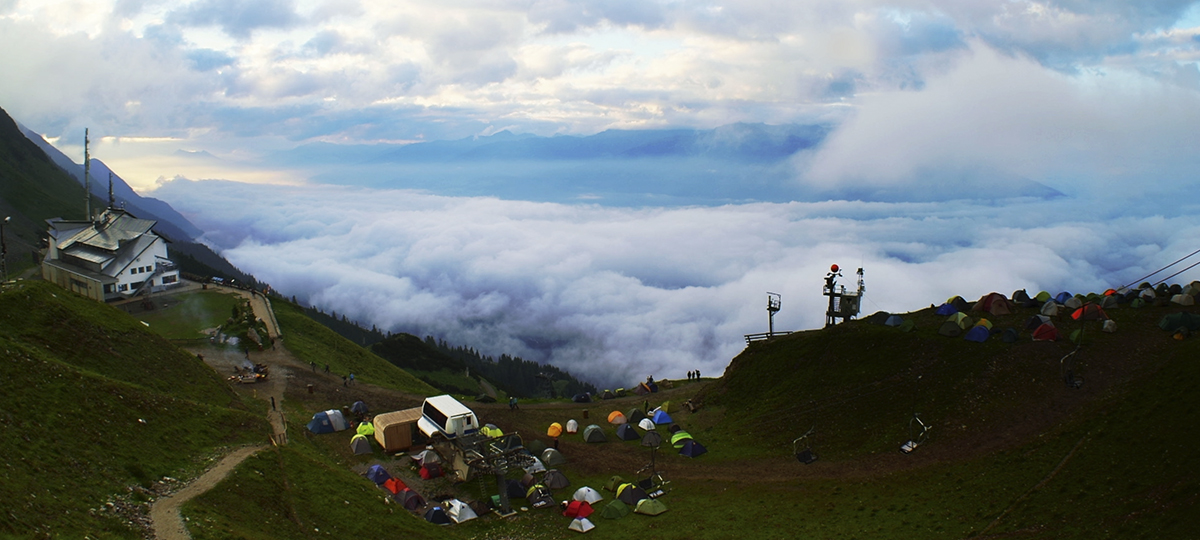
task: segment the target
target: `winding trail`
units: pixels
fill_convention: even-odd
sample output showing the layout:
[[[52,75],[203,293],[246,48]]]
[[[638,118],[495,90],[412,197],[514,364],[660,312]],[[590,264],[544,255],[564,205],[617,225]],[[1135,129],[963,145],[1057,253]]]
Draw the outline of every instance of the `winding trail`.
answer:
[[[270,337],[276,341],[276,346],[253,354],[253,361],[269,365],[271,375],[266,382],[254,385],[254,397],[270,402],[274,405],[266,414],[272,428],[271,443],[277,445],[287,444],[286,421],[282,412],[282,404],[291,368],[302,364],[280,344],[280,331],[268,300],[261,295],[221,286],[219,290],[236,293],[249,299],[257,317],[267,322]],[[226,455],[215,465],[181,489],[154,502],[149,511],[150,527],[156,540],[191,540],[190,536],[180,512],[180,506],[206,492],[224,479],[243,461],[268,445],[239,447]],[[203,357],[204,361],[219,373],[226,374],[244,358],[243,354],[234,350],[216,351],[204,348],[187,349]]]
[[[206,492],[222,480],[239,464],[253,454],[266,447],[265,445],[241,447],[227,455],[213,467],[182,489],[169,496],[157,500],[152,506],[150,512],[151,526],[157,540],[191,540],[179,510],[180,506],[193,498]]]

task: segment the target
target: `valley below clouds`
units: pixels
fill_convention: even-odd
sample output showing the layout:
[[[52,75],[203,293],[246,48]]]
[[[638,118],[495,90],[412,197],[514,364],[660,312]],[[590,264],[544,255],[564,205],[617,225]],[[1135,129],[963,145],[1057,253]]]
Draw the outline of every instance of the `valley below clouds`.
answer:
[[[767,331],[766,292],[782,294],[782,309],[775,318],[776,331],[815,329],[824,325],[823,278],[832,263],[844,268],[841,283],[853,289],[855,268],[865,268],[866,288],[862,317],[877,311],[906,312],[937,304],[956,294],[972,300],[994,290],[1007,295],[1016,289],[1089,292],[1127,284],[1195,250],[1200,224],[1195,202],[1106,197],[923,202],[867,202],[847,201],[756,203],[719,206],[633,208],[434,195],[429,192],[326,185],[286,186],[178,179],[165,182],[155,192],[207,232],[203,238],[233,263],[288,296],[382,330],[432,336],[491,355],[507,354],[552,364],[603,387],[628,386],[648,376],[677,378],[690,369],[717,376],[744,347],[743,335]],[[1171,282],[1199,279],[1195,268]]]

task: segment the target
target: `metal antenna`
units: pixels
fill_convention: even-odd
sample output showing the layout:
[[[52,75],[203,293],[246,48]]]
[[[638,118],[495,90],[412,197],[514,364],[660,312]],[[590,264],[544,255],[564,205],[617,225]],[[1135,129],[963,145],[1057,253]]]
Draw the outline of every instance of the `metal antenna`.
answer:
[[[90,168],[89,139],[89,130],[85,127],[85,138],[84,173],[85,201],[86,220],[91,220],[92,216],[90,196]]]

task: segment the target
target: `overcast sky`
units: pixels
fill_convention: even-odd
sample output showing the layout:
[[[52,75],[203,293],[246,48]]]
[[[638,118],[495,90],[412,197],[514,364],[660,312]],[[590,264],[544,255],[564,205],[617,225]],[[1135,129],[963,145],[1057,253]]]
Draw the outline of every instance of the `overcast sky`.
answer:
[[[196,221],[233,262],[289,293],[379,326],[454,338],[492,354],[504,352],[552,362],[605,383],[696,369],[716,375],[741,347],[741,333],[765,331],[765,291],[784,293],[781,328],[813,328],[821,323],[820,279],[830,263],[867,268],[868,310],[914,310],[958,293],[968,297],[1019,288],[1084,291],[1122,284],[1198,248],[1200,177],[1200,4],[1191,1],[855,0],[776,1],[514,0],[415,2],[241,0],[0,1],[0,107],[80,160],[83,127],[92,128],[93,151],[138,189],[169,201]],[[803,185],[811,200],[676,208],[608,208],[318,184],[310,170],[265,165],[269,156],[307,142],[400,143],[489,135],[505,129],[518,133],[588,135],[607,129],[711,128],[736,122],[824,124],[832,129],[821,145],[794,155],[780,181]],[[1003,198],[1031,181],[1062,195],[1048,198]]]

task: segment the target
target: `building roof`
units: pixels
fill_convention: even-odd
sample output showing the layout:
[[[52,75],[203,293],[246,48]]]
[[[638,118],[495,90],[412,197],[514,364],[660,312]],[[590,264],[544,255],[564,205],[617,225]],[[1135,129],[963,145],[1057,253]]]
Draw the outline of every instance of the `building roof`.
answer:
[[[81,244],[94,248],[114,252],[121,248],[124,243],[136,239],[145,234],[150,233],[156,222],[152,220],[139,219],[122,210],[109,209],[101,215],[99,220],[92,226],[83,228],[72,235],[60,241],[58,248],[64,251],[76,245]]]
[[[380,414],[374,417],[373,422],[376,426],[383,426],[395,424],[399,424],[416,422],[422,415],[422,411],[421,407],[417,407],[409,409]]]

